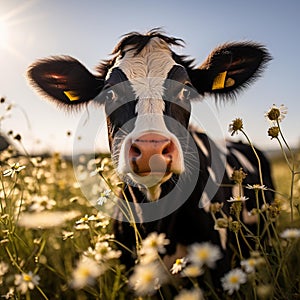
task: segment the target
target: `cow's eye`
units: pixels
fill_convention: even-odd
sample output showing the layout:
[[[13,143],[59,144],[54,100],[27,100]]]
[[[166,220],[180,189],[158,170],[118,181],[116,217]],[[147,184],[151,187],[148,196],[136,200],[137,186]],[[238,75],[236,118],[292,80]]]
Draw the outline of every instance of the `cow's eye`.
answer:
[[[115,91],[111,89],[109,90],[107,90],[105,94],[105,100],[108,101],[115,101],[117,99],[117,95]]]
[[[191,93],[189,89],[185,87],[184,88],[183,87],[179,93],[179,99],[182,100],[188,100],[190,96]]]

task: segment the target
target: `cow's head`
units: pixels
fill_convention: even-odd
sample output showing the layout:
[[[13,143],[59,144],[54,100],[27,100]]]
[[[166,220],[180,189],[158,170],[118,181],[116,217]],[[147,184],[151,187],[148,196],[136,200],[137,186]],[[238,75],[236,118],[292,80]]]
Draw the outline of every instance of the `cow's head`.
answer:
[[[178,39],[165,36],[157,30],[153,30],[144,35],[137,33],[130,33],[121,40],[112,53],[113,59],[104,62],[97,68],[98,74],[94,76],[78,61],[68,56],[52,57],[35,62],[29,69],[28,76],[35,87],[51,100],[68,109],[81,107],[90,101],[105,105],[110,145],[118,173],[125,178],[129,178],[145,190],[149,200],[155,200],[159,198],[162,183],[170,179],[174,174],[178,175],[184,172],[186,167],[184,157],[182,137],[187,129],[190,116],[190,101],[206,94],[214,95],[220,99],[232,98],[241,90],[251,83],[255,78],[259,76],[270,56],[263,46],[252,42],[235,42],[222,45],[213,50],[204,63],[197,68],[192,67],[193,61],[178,55],[171,50],[170,46],[178,46],[183,42]]]

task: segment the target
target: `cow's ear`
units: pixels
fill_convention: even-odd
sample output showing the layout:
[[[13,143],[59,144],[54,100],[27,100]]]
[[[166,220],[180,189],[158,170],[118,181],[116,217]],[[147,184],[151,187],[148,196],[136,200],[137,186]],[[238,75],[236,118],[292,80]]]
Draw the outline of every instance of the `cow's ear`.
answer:
[[[40,60],[31,65],[28,70],[28,75],[30,83],[40,92],[49,99],[60,105],[76,107],[93,99],[101,92],[104,84],[104,80],[95,76],[86,69],[80,62],[73,58],[68,56],[56,56]]]
[[[266,63],[272,59],[265,47],[259,44],[251,42],[234,42],[222,45],[213,50],[208,57],[198,69],[193,69],[189,70],[189,75],[193,85],[201,95],[207,93],[214,94],[218,98],[230,98],[235,96],[238,92],[242,90],[254,81],[258,77],[260,76],[266,65]]]

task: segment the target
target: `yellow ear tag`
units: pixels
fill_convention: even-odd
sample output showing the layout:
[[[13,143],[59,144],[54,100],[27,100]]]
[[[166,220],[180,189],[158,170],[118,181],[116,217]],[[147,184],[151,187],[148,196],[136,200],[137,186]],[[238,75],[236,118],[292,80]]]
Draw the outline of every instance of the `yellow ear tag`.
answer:
[[[227,71],[225,71],[220,73],[214,78],[214,79],[212,87],[212,90],[223,89],[225,85],[225,82]]]
[[[75,92],[77,91],[64,91],[64,93],[68,98],[70,101],[76,101],[80,99],[79,95]]]

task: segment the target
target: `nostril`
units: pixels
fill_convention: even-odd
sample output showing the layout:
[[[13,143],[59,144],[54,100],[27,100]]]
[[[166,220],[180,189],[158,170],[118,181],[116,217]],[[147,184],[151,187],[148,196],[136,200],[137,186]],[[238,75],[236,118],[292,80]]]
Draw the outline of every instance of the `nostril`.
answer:
[[[132,146],[131,144],[130,151],[130,157],[135,158],[139,157],[142,154],[141,151],[137,145],[133,144]]]
[[[162,155],[170,155],[174,150],[174,145],[170,140],[165,146],[164,144],[164,148],[162,150]]]

